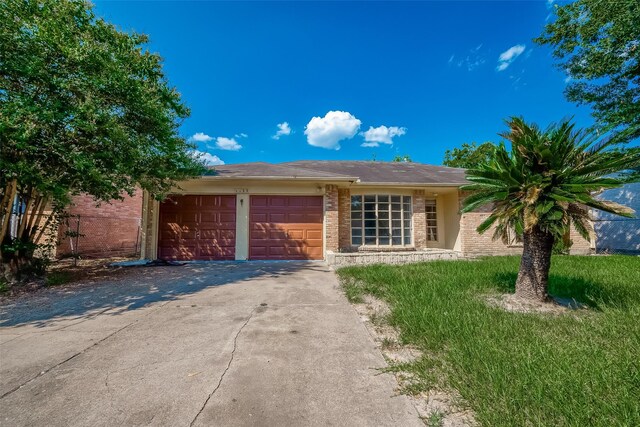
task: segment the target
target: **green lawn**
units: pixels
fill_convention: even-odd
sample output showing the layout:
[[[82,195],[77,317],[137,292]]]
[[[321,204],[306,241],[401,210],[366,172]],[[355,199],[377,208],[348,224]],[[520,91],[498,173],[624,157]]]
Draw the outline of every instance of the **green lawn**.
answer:
[[[554,295],[574,298],[590,307],[565,316],[513,313],[487,306],[480,295],[513,292],[519,261],[519,257],[495,257],[472,261],[445,261],[399,266],[350,267],[339,270],[348,297],[355,302],[365,292],[386,300],[392,308],[388,321],[400,330],[403,343],[411,343],[426,352],[420,360],[403,367],[420,378],[411,391],[429,390],[435,387],[456,389],[475,412],[477,421],[486,426],[640,426],[640,257],[620,256],[597,257],[555,256],[550,275],[550,292]]]

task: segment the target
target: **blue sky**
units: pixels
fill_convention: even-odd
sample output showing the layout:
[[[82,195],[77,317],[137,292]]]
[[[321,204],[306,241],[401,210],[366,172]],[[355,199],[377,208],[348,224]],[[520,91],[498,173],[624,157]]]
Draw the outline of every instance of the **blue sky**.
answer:
[[[97,2],[95,12],[124,30],[141,32],[150,35],[150,50],[162,55],[167,76],[193,112],[180,128],[183,135],[194,140],[210,161],[232,163],[255,161],[278,162],[305,159],[390,160],[396,155],[410,155],[414,161],[440,165],[445,150],[470,141],[498,141],[497,133],[504,130],[503,118],[518,114],[543,126],[571,115],[581,127],[592,125],[589,108],[568,103],[563,96],[566,75],[555,67],[550,48],[532,44],[549,17],[551,5],[544,1],[444,2],[170,2]]]

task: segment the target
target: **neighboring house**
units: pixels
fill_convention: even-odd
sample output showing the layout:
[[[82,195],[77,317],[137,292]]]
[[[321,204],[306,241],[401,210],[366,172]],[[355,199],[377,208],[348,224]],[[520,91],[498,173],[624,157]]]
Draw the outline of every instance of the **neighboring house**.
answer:
[[[593,211],[594,227],[596,234],[596,251],[600,253],[627,253],[636,254],[640,253],[640,183],[631,183],[619,188],[604,191],[599,197],[604,200],[609,200],[629,207],[635,210],[636,218],[626,218],[598,211]]]
[[[179,183],[174,194],[161,204],[145,195],[143,206],[143,235],[142,258],[174,260],[266,260],[325,259],[331,264],[420,261],[429,259],[514,253],[522,252],[520,245],[508,246],[492,241],[492,230],[481,236],[474,229],[489,213],[483,212],[459,215],[462,194],[458,188],[466,183],[463,169],[412,163],[357,161],[299,161],[279,164],[257,163],[216,166],[215,174]],[[588,253],[591,245],[572,232],[573,253]]]
[[[98,204],[93,197],[85,194],[72,197],[72,202],[67,210],[69,217],[58,229],[58,236],[59,244],[56,253],[57,257],[64,257],[76,254],[83,257],[131,256],[139,253],[143,192],[139,189],[132,197],[125,194],[122,200],[115,200]]]

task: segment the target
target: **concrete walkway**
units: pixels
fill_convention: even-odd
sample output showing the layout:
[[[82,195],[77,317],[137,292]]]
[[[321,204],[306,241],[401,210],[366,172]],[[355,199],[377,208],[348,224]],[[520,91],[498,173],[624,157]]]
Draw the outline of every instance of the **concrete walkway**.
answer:
[[[179,267],[154,267],[132,268],[130,273],[113,281],[67,289],[51,289],[0,307],[0,426],[95,426],[132,425],[203,426],[416,426],[423,425],[407,397],[396,395],[394,378],[377,370],[386,364],[366,329],[340,291],[334,274],[323,263],[273,262],[195,264]]]

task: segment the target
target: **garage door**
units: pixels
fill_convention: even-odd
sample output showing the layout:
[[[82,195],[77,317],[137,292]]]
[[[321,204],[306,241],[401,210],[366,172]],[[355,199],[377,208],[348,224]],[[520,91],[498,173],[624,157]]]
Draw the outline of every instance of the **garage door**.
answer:
[[[207,196],[186,195],[184,196],[172,196],[160,204],[159,217],[159,229],[158,258],[169,260],[235,260],[236,210],[236,196]]]
[[[250,229],[249,258],[255,260],[282,259],[286,260],[323,259],[323,196],[250,196]]]

